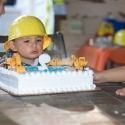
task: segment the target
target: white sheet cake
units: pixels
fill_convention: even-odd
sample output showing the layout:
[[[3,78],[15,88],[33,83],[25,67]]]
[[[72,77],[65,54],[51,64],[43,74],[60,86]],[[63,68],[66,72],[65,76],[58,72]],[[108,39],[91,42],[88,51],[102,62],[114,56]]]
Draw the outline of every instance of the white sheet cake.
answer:
[[[29,70],[29,66],[24,68],[26,69],[25,72],[21,73],[16,72],[14,69],[15,68],[7,69],[3,67],[0,68],[0,88],[14,95],[35,95],[53,93],[60,93],[71,92],[84,91],[95,90],[97,85],[93,84],[93,71],[88,68],[84,68],[84,70],[75,70],[77,69],[73,66],[57,66],[53,68],[52,66],[48,66],[48,69],[50,70]],[[34,68],[40,69],[39,67],[38,67],[37,67]],[[33,69],[34,67],[30,67],[31,68]]]
[[[11,93],[17,95],[31,95],[40,94],[55,93],[72,92],[77,91],[94,90],[96,87],[94,83],[93,85],[93,71],[87,69],[84,71],[68,71],[68,69],[64,71],[50,72],[31,71],[26,72],[22,74],[17,73],[17,72],[6,69],[2,67],[1,69],[0,67],[0,87],[5,90],[6,90]]]

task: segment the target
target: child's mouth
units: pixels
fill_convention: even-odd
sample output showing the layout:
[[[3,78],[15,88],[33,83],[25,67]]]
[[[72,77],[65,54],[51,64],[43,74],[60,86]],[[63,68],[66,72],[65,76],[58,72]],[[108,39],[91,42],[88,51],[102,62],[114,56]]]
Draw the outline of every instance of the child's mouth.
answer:
[[[38,54],[38,52],[37,51],[33,51],[32,54]]]

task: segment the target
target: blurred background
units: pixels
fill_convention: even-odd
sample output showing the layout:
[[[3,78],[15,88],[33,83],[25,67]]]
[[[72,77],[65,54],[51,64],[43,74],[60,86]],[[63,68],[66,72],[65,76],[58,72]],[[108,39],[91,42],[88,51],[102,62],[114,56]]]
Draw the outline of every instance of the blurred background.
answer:
[[[80,56],[85,56],[88,61],[90,66],[98,70],[101,70],[114,67],[114,64],[123,65],[125,64],[125,48],[124,50],[125,42],[125,0],[9,0],[5,8],[6,13],[0,17],[0,35],[4,35],[8,34],[8,30],[11,23],[15,18],[21,15],[26,14],[31,14],[37,16],[41,20],[42,20],[46,28],[48,34],[53,34],[59,31],[63,34],[64,39],[66,48],[67,56],[74,54],[79,57]]]

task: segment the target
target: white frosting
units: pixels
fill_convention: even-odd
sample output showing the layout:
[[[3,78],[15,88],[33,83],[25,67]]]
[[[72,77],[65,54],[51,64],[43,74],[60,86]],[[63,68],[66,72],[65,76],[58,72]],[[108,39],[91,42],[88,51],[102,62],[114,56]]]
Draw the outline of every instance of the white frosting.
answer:
[[[88,69],[84,71],[74,71],[76,70],[70,71],[66,71],[48,72],[39,72],[41,71],[28,72],[28,71],[22,74],[18,74],[17,72],[6,69],[2,67],[0,69],[0,86],[1,88],[6,90],[17,95],[32,95],[37,94],[56,93],[69,92],[76,91],[93,90],[97,87],[93,84],[93,71]]]

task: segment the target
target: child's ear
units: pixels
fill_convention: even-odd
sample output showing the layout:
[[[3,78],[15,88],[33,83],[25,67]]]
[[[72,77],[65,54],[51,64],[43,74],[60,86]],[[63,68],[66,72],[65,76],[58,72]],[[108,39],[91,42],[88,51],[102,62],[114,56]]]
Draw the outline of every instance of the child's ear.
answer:
[[[9,41],[9,43],[8,43],[11,50],[15,52],[17,51],[17,50],[14,44],[14,41]]]

